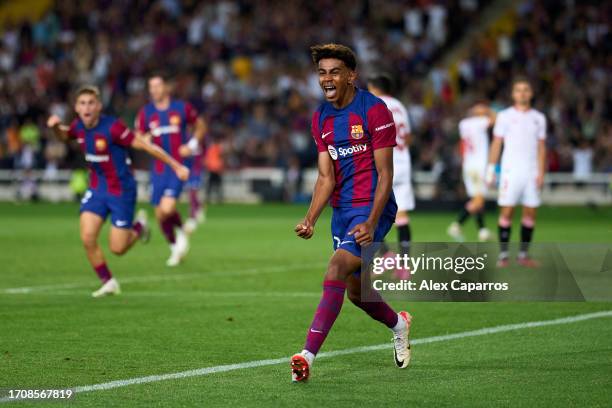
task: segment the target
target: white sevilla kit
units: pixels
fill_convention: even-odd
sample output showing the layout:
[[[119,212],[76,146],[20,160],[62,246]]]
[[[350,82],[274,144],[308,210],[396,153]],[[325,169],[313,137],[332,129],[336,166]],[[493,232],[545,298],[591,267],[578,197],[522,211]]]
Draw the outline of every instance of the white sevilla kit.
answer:
[[[503,152],[501,160],[501,169],[498,202],[499,206],[514,206],[518,204],[528,207],[538,207],[541,202],[539,190],[537,186],[538,164],[538,143],[546,138],[546,118],[542,113],[534,109],[523,111],[510,107],[500,112],[497,117],[493,133],[495,137],[503,138]]]
[[[462,146],[462,172],[467,194],[470,198],[477,196],[484,196],[486,193],[485,175],[488,162],[488,150],[489,146],[488,131],[490,120],[487,116],[474,116],[463,119],[459,123],[459,130]]]
[[[399,211],[409,211],[414,209],[415,205],[415,201],[411,179],[411,162],[409,148],[406,141],[406,137],[410,134],[411,130],[407,111],[403,104],[397,99],[390,96],[380,96],[392,113],[396,128],[396,145],[393,151],[393,164],[394,170],[393,185],[393,189]]]

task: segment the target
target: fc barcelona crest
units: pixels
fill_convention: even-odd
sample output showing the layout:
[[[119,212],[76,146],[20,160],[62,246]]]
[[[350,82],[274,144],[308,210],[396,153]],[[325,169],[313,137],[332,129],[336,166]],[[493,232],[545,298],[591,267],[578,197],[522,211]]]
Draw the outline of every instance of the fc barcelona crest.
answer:
[[[107,144],[105,139],[97,139],[95,142],[95,147],[97,151],[104,151],[106,148]]]
[[[176,115],[174,115],[170,117],[170,124],[173,125],[177,126],[180,125],[181,121],[181,120],[180,116]]]
[[[364,135],[362,125],[352,125],[351,128],[351,137],[354,139],[361,139]]]

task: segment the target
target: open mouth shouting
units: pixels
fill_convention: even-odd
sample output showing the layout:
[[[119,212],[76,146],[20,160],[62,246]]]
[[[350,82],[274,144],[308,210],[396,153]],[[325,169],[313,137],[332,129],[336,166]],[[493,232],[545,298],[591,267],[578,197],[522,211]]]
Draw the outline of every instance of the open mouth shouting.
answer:
[[[328,99],[333,99],[335,98],[337,94],[337,90],[335,85],[331,84],[328,84],[323,86],[323,88],[325,96]]]

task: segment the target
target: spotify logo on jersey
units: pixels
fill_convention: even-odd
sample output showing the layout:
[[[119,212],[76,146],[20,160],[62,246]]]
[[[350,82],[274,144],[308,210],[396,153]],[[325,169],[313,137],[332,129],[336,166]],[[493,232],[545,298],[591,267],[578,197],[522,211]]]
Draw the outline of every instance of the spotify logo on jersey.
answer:
[[[337,160],[339,156],[344,157],[352,155],[358,153],[365,152],[367,149],[367,145],[363,144],[358,144],[360,145],[355,145],[348,148],[344,148],[340,147],[337,151],[336,148],[331,145],[328,146],[328,151],[330,155],[333,160]]]
[[[328,145],[328,151],[330,155],[333,160],[337,160],[338,156],[336,149],[331,145]]]

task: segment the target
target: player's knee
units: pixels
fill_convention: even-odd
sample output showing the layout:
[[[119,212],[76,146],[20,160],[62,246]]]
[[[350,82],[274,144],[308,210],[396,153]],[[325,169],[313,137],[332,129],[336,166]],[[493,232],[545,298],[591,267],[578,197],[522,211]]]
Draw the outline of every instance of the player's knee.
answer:
[[[511,224],[511,220],[509,217],[502,215],[501,215],[498,220],[499,226],[506,228],[510,226]]]
[[[325,275],[326,280],[339,280],[344,281],[347,275],[346,269],[342,263],[334,260],[329,263],[327,270],[326,277]]]
[[[397,226],[401,226],[408,225],[410,221],[409,216],[407,212],[398,212],[396,216],[396,218],[395,222]]]
[[[474,201],[473,199],[466,203],[465,208],[470,214],[476,212],[476,206]]]
[[[340,278],[340,268],[338,264],[334,262],[330,262],[328,266],[327,271],[325,276],[326,280],[339,280]]]
[[[109,246],[110,251],[115,255],[119,256],[125,254],[127,251],[127,246],[125,245],[115,243],[111,242]]]
[[[475,197],[475,198],[468,202],[467,206],[466,204],[466,209],[471,213],[475,213],[479,211],[483,208],[484,204],[484,199],[480,197]]]
[[[164,220],[171,216],[175,212],[174,208],[168,207],[159,207],[158,216],[158,217],[160,220]]]
[[[97,243],[95,235],[87,234],[81,234],[81,240],[83,245],[86,250],[92,250],[96,248],[97,247]]]
[[[170,197],[163,197],[159,204],[158,208],[162,213],[170,215],[174,212],[176,211],[176,201],[174,198]]]
[[[535,226],[535,219],[533,216],[529,215],[524,215],[521,220],[521,224],[525,226],[525,227],[532,228]]]

